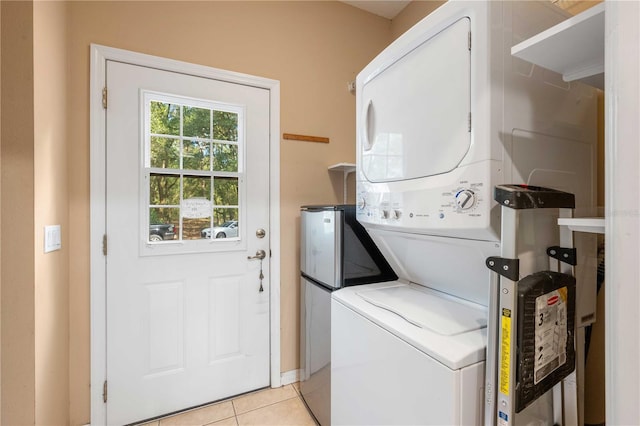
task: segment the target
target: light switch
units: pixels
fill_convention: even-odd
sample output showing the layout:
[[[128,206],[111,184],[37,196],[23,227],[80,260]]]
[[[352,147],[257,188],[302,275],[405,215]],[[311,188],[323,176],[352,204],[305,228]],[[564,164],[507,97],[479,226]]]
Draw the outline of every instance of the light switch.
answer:
[[[46,253],[62,249],[61,248],[61,225],[52,225],[50,226],[45,226],[44,231],[44,252]]]

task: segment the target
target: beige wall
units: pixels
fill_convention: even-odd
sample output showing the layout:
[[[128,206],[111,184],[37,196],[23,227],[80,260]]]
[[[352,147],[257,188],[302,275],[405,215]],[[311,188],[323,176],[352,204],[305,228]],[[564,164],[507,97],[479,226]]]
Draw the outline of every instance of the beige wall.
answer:
[[[67,89],[66,2],[33,2],[34,136],[34,161],[35,291],[35,424],[40,425],[62,425],[68,423],[69,397],[69,345],[68,240],[67,236],[68,216],[66,107]],[[62,225],[62,250],[45,254],[43,248],[45,225]]]
[[[35,417],[34,404],[35,395],[34,306],[34,170],[33,166],[34,142],[33,53],[33,11],[31,2],[12,2],[2,1],[1,6],[1,50],[3,57],[1,63],[2,95],[1,102],[2,116],[1,189],[2,203],[1,242],[2,248],[1,269],[2,297],[1,316],[2,384],[2,416],[0,423],[4,425],[34,424]]]
[[[2,223],[2,181],[1,177],[2,173],[2,128],[1,124],[2,120],[1,105],[0,101],[0,224]],[[1,353],[2,355],[2,335],[1,331],[2,327],[2,320],[0,314],[0,422],[2,418],[2,376],[1,372],[2,360]],[[1,225],[0,228],[0,309],[2,302],[1,296],[2,290],[2,246],[1,242],[2,240]],[[1,89],[2,85],[1,70],[2,66],[2,54],[1,41],[0,43],[0,100],[2,99],[2,93]],[[1,35],[2,23],[2,7],[0,7],[0,33]]]
[[[299,299],[298,231],[300,206],[309,203],[342,203],[342,180],[340,176],[330,177],[327,168],[330,164],[355,161],[355,97],[347,91],[347,84],[389,41],[390,21],[337,2],[70,2],[68,19],[69,61],[69,222],[74,226],[69,228],[70,342],[70,417],[72,425],[88,422],[90,416],[89,289],[89,43],[95,43],[275,79],[281,82],[281,132],[330,137],[330,144],[281,140],[281,222],[282,226],[281,329],[281,368],[283,372],[298,369]]]
[[[405,32],[423,18],[429,14],[447,1],[423,0],[415,0],[410,3],[392,20],[391,31],[391,40],[394,40]]]
[[[66,37],[64,32],[66,11],[65,3],[2,2],[2,87],[2,166],[1,193],[2,237],[2,333],[2,424],[66,424],[68,420],[68,293],[66,276],[68,261],[64,252],[43,254],[43,228],[45,224],[60,224],[67,227],[66,166]]]

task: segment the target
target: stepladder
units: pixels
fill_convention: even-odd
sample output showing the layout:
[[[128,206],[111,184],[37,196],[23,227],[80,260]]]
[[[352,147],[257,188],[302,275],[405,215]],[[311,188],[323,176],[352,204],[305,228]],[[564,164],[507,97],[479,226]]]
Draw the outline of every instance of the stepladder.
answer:
[[[485,425],[580,425],[580,382],[576,377],[582,377],[583,363],[576,310],[577,295],[581,290],[575,279],[577,256],[572,233],[568,228],[557,226],[557,218],[572,218],[575,201],[573,194],[548,188],[524,185],[497,185],[493,195],[501,210],[501,255],[486,259],[486,266],[493,271],[490,285],[485,382]]]

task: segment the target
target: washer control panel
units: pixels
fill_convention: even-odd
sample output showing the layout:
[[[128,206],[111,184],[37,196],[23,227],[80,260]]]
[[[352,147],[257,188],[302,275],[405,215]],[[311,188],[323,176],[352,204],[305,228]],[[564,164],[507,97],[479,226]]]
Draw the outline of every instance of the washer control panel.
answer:
[[[454,236],[464,238],[491,238],[491,209],[492,205],[491,188],[482,181],[458,180],[456,184],[438,188],[422,188],[408,181],[389,183],[383,185],[366,182],[358,182],[357,209],[358,221],[393,229],[403,228],[408,232]]]

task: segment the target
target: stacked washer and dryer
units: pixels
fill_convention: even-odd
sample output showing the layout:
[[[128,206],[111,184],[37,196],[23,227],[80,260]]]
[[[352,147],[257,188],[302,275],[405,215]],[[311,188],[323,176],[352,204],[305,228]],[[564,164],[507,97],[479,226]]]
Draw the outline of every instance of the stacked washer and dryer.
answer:
[[[331,294],[331,424],[415,424],[483,424],[485,400],[484,383],[487,342],[487,313],[491,275],[484,262],[489,257],[501,254],[500,208],[492,198],[496,184],[517,183],[549,187],[576,194],[576,216],[591,215],[595,206],[596,108],[594,91],[585,85],[563,82],[560,76],[510,56],[510,47],[567,18],[565,13],[548,2],[454,1],[447,2],[391,44],[357,76],[357,216],[400,278],[396,281],[344,288]],[[550,266],[544,249],[558,242],[557,212],[523,212],[518,228],[521,277]],[[547,397],[515,417],[515,424],[555,424]],[[579,255],[588,256],[579,246]]]

